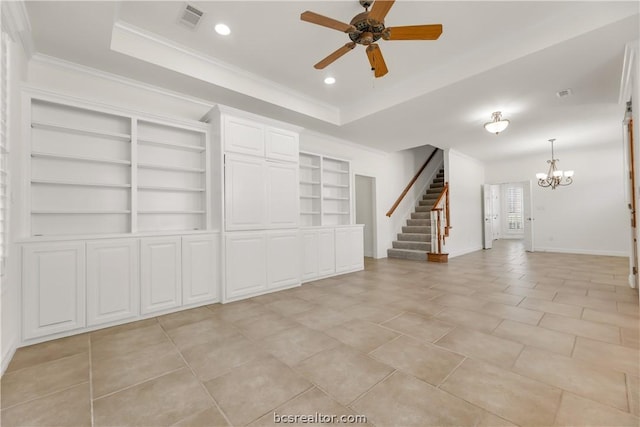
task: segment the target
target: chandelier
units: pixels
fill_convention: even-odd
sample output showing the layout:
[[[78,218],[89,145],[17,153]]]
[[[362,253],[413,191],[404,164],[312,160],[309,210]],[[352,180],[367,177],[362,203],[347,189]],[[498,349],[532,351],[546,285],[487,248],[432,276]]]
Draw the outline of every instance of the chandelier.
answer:
[[[573,180],[574,171],[571,170],[567,171],[558,170],[557,167],[559,160],[554,158],[554,149],[553,147],[555,139],[548,139],[551,144],[551,160],[546,160],[549,165],[549,169],[547,173],[537,173],[536,177],[538,180],[538,185],[542,187],[550,187],[554,189],[558,186],[566,186],[572,184]]]
[[[507,128],[509,124],[509,120],[502,120],[502,113],[499,111],[492,113],[492,121],[485,123],[484,126],[487,131],[493,133],[498,134],[503,131]]]

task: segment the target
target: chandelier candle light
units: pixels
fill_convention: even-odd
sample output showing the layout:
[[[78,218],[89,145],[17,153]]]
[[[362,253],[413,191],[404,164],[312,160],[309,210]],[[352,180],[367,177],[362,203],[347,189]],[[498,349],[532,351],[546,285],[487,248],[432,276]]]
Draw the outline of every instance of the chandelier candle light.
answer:
[[[555,139],[548,139],[551,144],[551,160],[546,160],[549,165],[549,169],[547,173],[537,173],[536,177],[538,180],[538,185],[542,187],[550,187],[554,189],[558,186],[566,186],[572,184],[573,180],[574,171],[571,170],[567,171],[557,170],[557,163],[560,160],[554,158],[554,149],[553,147]]]
[[[488,122],[484,124],[485,129],[489,132],[494,133],[497,135],[508,127],[510,121],[502,118],[502,113],[499,111],[492,113],[492,121]]]

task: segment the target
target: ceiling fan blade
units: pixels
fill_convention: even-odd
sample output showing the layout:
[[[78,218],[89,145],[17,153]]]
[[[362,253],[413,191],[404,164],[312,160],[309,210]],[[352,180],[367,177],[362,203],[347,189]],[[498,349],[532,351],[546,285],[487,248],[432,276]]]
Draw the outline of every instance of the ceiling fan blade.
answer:
[[[383,35],[386,40],[435,40],[439,38],[442,33],[442,24],[434,24],[432,25],[421,25],[409,26],[393,27],[387,28],[387,36]]]
[[[355,31],[357,29],[353,26],[336,20],[310,11],[306,11],[301,14],[300,18],[301,20],[344,32],[347,33]]]
[[[356,44],[355,42],[351,42],[346,44],[338,49],[316,64],[315,63],[314,68],[319,69],[323,69],[342,56],[354,48]]]
[[[382,22],[393,5],[396,0],[376,0],[374,3],[368,16],[371,19],[380,22]]]
[[[366,52],[373,71],[376,78],[381,77],[388,73],[388,70],[380,49],[377,44],[372,44],[367,47]]]

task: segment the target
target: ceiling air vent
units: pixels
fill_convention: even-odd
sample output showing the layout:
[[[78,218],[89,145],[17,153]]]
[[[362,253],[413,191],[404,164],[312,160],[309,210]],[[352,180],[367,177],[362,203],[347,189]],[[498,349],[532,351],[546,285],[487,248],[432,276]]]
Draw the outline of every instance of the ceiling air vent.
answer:
[[[180,23],[188,27],[188,28],[195,29],[198,25],[204,13],[191,5],[187,4],[181,13],[179,20]]]
[[[569,87],[568,89],[561,90],[556,93],[557,97],[562,98],[567,97],[572,95],[572,91]]]

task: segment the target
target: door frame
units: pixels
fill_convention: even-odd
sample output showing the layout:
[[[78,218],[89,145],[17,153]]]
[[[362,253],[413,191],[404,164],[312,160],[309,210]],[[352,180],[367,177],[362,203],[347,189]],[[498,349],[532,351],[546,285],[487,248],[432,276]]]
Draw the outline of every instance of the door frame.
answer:
[[[519,184],[523,186],[523,221],[525,222],[524,231],[525,234],[523,238],[526,243],[527,239],[531,242],[530,247],[525,249],[529,252],[535,252],[534,239],[534,222],[535,218],[533,216],[533,195],[532,180],[525,180],[523,181],[510,181],[498,183],[487,183],[483,185],[483,243],[484,249],[490,249],[492,246],[493,232],[488,234],[492,237],[487,240],[487,223],[492,230],[493,224],[492,215],[488,217],[486,208],[487,202],[486,196],[489,196],[491,203],[491,187],[495,185],[500,186],[506,184]],[[530,213],[529,217],[524,217],[526,212]],[[528,221],[530,226],[526,228],[526,222]],[[529,197],[525,197],[527,193],[529,193]]]
[[[369,183],[370,181],[371,199],[371,205],[370,207],[372,215],[371,214],[372,222],[371,226],[372,238],[372,254],[374,259],[378,259],[378,247],[377,224],[377,196],[376,192],[377,184],[375,176],[359,173],[354,173],[354,186],[353,184],[354,192],[354,222],[357,222],[357,196],[358,198],[356,182],[358,177],[366,178]]]

